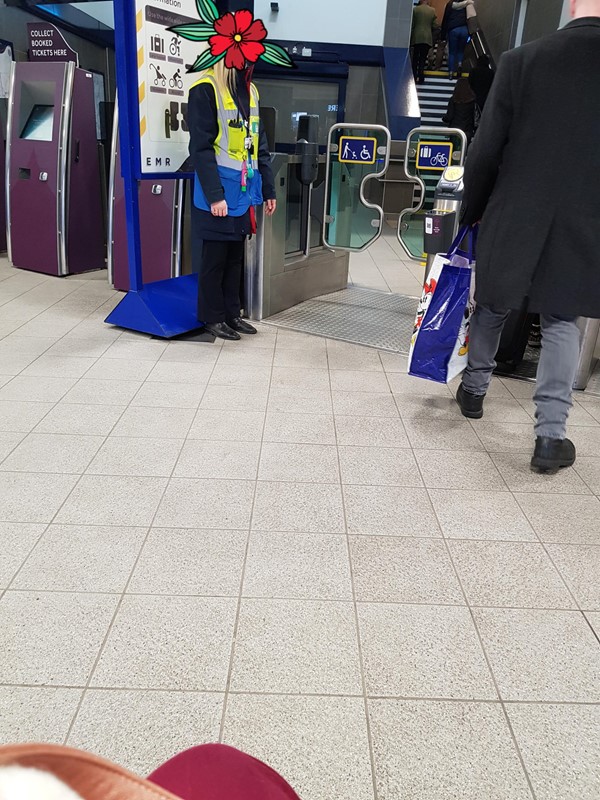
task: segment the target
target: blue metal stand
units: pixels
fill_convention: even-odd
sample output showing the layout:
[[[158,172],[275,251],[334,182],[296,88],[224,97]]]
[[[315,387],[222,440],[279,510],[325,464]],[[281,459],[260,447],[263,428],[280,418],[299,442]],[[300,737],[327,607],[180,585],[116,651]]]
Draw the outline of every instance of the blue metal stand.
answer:
[[[105,320],[109,324],[165,338],[170,338],[202,327],[196,312],[197,287],[198,275],[188,275],[144,285],[143,280],[140,235],[138,183],[136,176],[140,163],[138,82],[137,74],[135,12],[134,0],[114,0],[115,24],[115,43],[117,74],[117,87],[120,107],[119,122],[122,173],[124,182],[130,285],[130,289],[124,298]]]

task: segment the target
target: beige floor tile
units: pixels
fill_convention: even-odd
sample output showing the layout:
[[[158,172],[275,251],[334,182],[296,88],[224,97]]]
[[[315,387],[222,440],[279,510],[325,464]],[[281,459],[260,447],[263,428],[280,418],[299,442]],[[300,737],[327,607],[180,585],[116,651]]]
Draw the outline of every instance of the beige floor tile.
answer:
[[[76,378],[64,377],[39,377],[18,375],[0,389],[0,401],[21,401],[47,403],[57,403],[76,384]]]
[[[410,444],[402,421],[398,418],[348,416],[346,417],[338,415],[335,419],[335,423],[338,445],[349,445],[379,447],[409,448]]]
[[[204,394],[205,389],[203,385],[185,384],[179,383],[175,384],[152,382],[146,382],[141,385],[131,401],[131,407],[138,407],[142,406],[151,407],[176,408],[186,408],[197,409]]]
[[[8,433],[20,432],[24,434],[30,432],[48,413],[53,407],[53,403],[22,402],[20,401],[0,401],[0,431]]]
[[[600,427],[596,428],[573,426],[568,432],[568,437],[572,440],[576,447],[578,460],[576,465],[580,466],[582,458],[587,465],[589,459],[597,459],[600,454]]]
[[[7,592],[0,601],[0,673],[4,682],[10,684],[60,685],[84,686],[87,680],[117,606],[118,598],[110,595],[25,592]]]
[[[339,483],[340,478],[337,449],[333,446],[323,445],[280,443],[271,443],[265,442],[262,446],[258,476],[260,480],[269,481],[304,482],[321,484],[328,483]]]
[[[276,412],[270,411],[267,415],[264,433],[264,442],[271,442],[330,445],[336,444],[336,432],[332,414],[323,415],[319,414],[303,413]]]
[[[96,436],[31,433],[4,461],[0,467],[1,471],[30,472],[70,473],[79,474],[83,473],[97,452],[105,439],[100,436]]]
[[[97,360],[97,361],[86,374],[86,378],[90,379],[115,380],[119,380],[126,379],[132,381],[143,381],[147,379],[155,364],[154,360],[142,360],[135,358],[110,358],[106,355]]]
[[[327,352],[323,349],[316,349],[308,348],[304,350],[296,349],[290,349],[283,346],[278,346],[275,352],[273,363],[276,368],[282,367],[298,369],[302,368],[327,370],[328,366]]]
[[[371,372],[383,372],[383,367],[378,350],[352,345],[342,342],[328,342],[328,358],[329,368],[333,370]]]
[[[465,490],[500,491],[507,490],[502,476],[487,453],[472,452],[460,450],[448,451],[437,451],[417,450],[415,455],[426,486],[432,489],[456,489]]]
[[[347,485],[343,487],[348,528],[349,533],[379,535],[439,538],[442,534],[426,490],[417,488],[358,486]]]
[[[79,380],[65,396],[63,402],[71,404],[125,406],[132,400],[142,385],[141,381],[123,380],[112,380],[90,379],[86,377]]]
[[[174,408],[170,409],[164,408],[130,407],[125,411],[115,427],[113,432],[115,436],[161,438],[182,439],[186,437],[194,418],[194,411],[190,409]]]
[[[506,700],[556,702],[600,702],[600,647],[582,614],[574,611],[487,609],[475,609],[475,618],[502,697]]]
[[[0,431],[0,463],[2,463],[17,447],[23,440],[26,435],[24,432],[6,432]]]
[[[154,364],[151,371],[146,378],[147,382],[153,382],[173,384],[192,385],[199,387],[206,386],[213,373],[214,367],[214,363],[199,363],[173,362],[160,360]]]
[[[265,532],[252,532],[246,563],[243,591],[244,597],[281,598],[321,600],[352,600],[352,592],[346,536],[323,534]]]
[[[341,490],[339,486],[333,484],[323,485],[303,483],[285,483],[258,481],[252,521],[253,530],[280,531],[322,533],[320,532],[340,533],[345,531]]]
[[[107,436],[112,430],[125,410],[125,406],[119,405],[100,405],[70,404],[63,402],[56,405],[40,422],[35,429],[35,433],[82,435]]]
[[[407,373],[408,365],[408,359],[406,355],[383,351],[380,351],[379,353],[382,364],[387,373]]]
[[[142,341],[134,341],[122,338],[111,344],[105,354],[106,358],[116,359],[148,361],[157,361],[164,352],[167,347],[167,342],[147,339]]]
[[[379,372],[355,370],[332,370],[330,371],[331,379],[331,387],[334,392],[356,392],[379,393],[388,394],[390,391],[387,378],[383,371]]]
[[[581,608],[592,611],[600,611],[600,547],[596,546],[547,544],[548,551],[560,573],[570,588]]]
[[[467,608],[431,606],[376,604],[359,604],[358,610],[367,693],[372,696],[397,696],[410,697],[496,700],[497,696],[470,613]]]
[[[222,352],[222,344],[218,339],[211,343],[176,341],[169,342],[163,350],[160,356],[160,361],[167,362],[194,363],[209,365],[214,365]]]
[[[245,366],[241,366],[237,365],[229,366],[218,363],[214,369],[210,378],[211,385],[221,385],[240,388],[245,387],[262,389],[269,386],[271,375],[271,367]]]
[[[595,495],[600,495],[600,458],[579,457],[576,462],[575,466],[575,470]],[[595,450],[596,454],[600,454],[600,450]]]
[[[399,416],[397,408],[393,398],[390,394],[381,393],[349,391],[343,392],[336,391],[332,393],[334,413],[338,416],[376,417],[395,418]]]
[[[300,350],[304,351],[308,349],[315,351],[322,351],[326,350],[327,340],[321,337],[289,330],[282,328],[273,328],[277,333],[277,349]]]
[[[137,438],[112,436],[108,437],[87,469],[86,474],[161,477],[169,477],[175,465],[183,443],[182,440],[159,438]]]
[[[520,800],[530,800],[531,794],[501,708],[498,704],[383,700],[369,702],[378,794],[380,800],[396,800],[403,798],[418,800]]]
[[[597,497],[544,493],[530,494],[516,494],[515,497],[539,537],[542,541],[587,544],[600,544],[600,501]],[[548,492],[552,491],[552,486],[548,485]]]
[[[535,443],[535,435],[532,423],[514,423],[492,422],[484,419],[472,423],[472,428],[481,441],[488,452],[500,453],[507,452],[532,454]]]
[[[38,473],[0,472],[0,520],[7,522],[49,523],[63,504],[71,492],[78,479],[77,475]]]
[[[271,387],[277,389],[298,389],[306,393],[313,391],[330,391],[330,386],[329,372],[325,369],[305,369],[293,367],[284,367],[274,366],[272,373]]]
[[[12,588],[27,590],[73,592],[96,592],[117,593],[123,591],[143,543],[146,532],[146,528],[124,527],[50,525],[14,580]]]
[[[506,492],[432,489],[429,493],[443,532],[446,537],[453,539],[537,541],[535,534],[513,496]]]
[[[339,447],[339,452],[342,482],[346,484],[371,485],[375,486],[392,485],[407,487],[421,487],[423,482],[414,457],[411,450],[392,448],[370,447]]]
[[[224,742],[245,751],[266,762],[284,776],[304,800],[374,800],[363,698],[231,695],[228,702],[224,734]]]
[[[146,776],[167,760],[183,750],[203,744],[215,742],[218,738],[223,699],[222,695],[191,692],[160,692],[116,690],[104,691],[90,690],[86,694],[67,743],[71,747],[90,751],[121,765],[138,775]]]
[[[273,349],[269,348],[244,348],[222,347],[218,360],[219,365],[229,367],[238,366],[244,366],[271,367],[273,363]]]
[[[600,794],[600,738],[598,734],[600,727],[600,706],[564,705],[510,705],[506,709],[537,798],[541,800],[595,800]]]
[[[231,691],[297,694],[313,693],[318,694],[359,695],[362,691],[354,607],[352,603],[308,601],[304,600],[266,600],[244,599],[241,606],[231,681]]]
[[[328,415],[332,413],[332,396],[329,388],[322,390],[311,390],[286,386],[279,387],[271,385],[268,404],[269,413],[284,413]]]
[[[7,587],[44,531],[46,526],[41,524],[10,522],[0,522],[0,551],[2,555],[0,562],[0,590]]]
[[[65,738],[80,701],[82,690],[77,689],[7,686],[0,686],[0,741],[7,743],[33,742],[62,744]]]
[[[419,539],[380,537],[354,536],[349,539],[356,598],[360,601],[403,603],[420,603],[442,605],[464,605],[464,599],[444,543],[434,539]]]
[[[30,364],[22,373],[24,376],[45,377],[81,378],[96,361],[96,358],[71,357],[66,356],[42,355]]]
[[[440,420],[462,421],[463,419],[455,400],[450,396],[437,396],[421,397],[417,395],[407,394],[395,394],[394,399],[401,417],[406,420],[415,418],[435,421]]]
[[[229,411],[225,414],[221,411],[200,408],[197,413],[188,434],[188,439],[229,442],[261,442],[265,421],[265,413],[258,411]]]
[[[473,430],[469,422],[454,420],[440,421],[414,418],[403,420],[411,444],[415,449],[432,450],[443,450],[482,451],[484,448],[482,443]]]
[[[389,384],[392,392],[397,395],[412,397],[415,402],[423,402],[427,399],[433,397],[439,397],[445,399],[450,399],[450,389],[444,384],[438,384],[430,381],[426,381],[403,373],[391,373],[388,377]]]
[[[454,541],[449,544],[453,560],[470,604],[476,606],[567,609],[576,607],[574,600],[541,544],[532,542],[480,542]]]
[[[246,531],[153,528],[150,532],[136,566],[128,587],[129,593],[210,596],[238,596],[248,535]]]
[[[507,453],[509,454],[492,454],[492,458],[496,466],[501,473],[510,490],[514,492],[525,492],[567,494],[591,494],[590,490],[574,469],[565,469],[554,475],[540,474],[532,471],[530,467],[531,454]]]
[[[184,444],[173,473],[175,477],[199,478],[206,476],[215,479],[231,479],[256,480],[260,449],[260,443],[241,441],[233,442],[219,441],[187,440]]]
[[[150,526],[167,483],[167,478],[151,477],[107,476],[83,475],[54,520],[58,523],[80,525]]]
[[[251,481],[172,478],[161,501],[154,523],[156,527],[187,528],[245,529],[249,527],[255,484]]]
[[[237,599],[225,598],[127,596],[123,599],[91,681],[91,687],[224,691],[226,685],[237,604]]]
[[[261,388],[237,387],[210,384],[205,390],[200,405],[200,409],[207,409],[216,410],[222,413],[224,408],[234,411],[265,411],[269,394],[267,385]]]

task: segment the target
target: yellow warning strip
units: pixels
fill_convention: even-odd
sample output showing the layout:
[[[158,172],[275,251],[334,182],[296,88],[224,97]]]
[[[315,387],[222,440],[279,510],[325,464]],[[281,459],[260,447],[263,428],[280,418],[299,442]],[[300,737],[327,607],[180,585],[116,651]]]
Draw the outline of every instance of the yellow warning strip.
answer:
[[[141,10],[137,12],[136,17],[136,30],[138,33],[141,31],[143,22],[142,12]]]
[[[138,94],[139,98],[139,103],[141,103],[144,101],[145,97],[146,90],[145,89],[145,82],[141,82],[143,83],[140,85]]]
[[[137,55],[137,59],[138,69],[143,65],[144,61],[144,51],[143,47],[139,47]]]
[[[146,117],[143,117],[140,121],[140,137],[143,137],[146,131],[147,124],[146,123]]]

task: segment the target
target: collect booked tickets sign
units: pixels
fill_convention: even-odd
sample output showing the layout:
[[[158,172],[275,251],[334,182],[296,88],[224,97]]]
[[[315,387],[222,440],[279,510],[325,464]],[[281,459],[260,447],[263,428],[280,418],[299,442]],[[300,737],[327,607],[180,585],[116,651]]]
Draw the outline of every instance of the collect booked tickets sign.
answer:
[[[65,40],[63,35],[54,25],[44,22],[27,24],[28,34],[28,61],[58,61],[63,62],[72,61],[78,64],[78,55]]]
[[[187,74],[187,69],[207,47],[207,43],[187,41],[167,29],[172,26],[199,21],[195,0],[136,0],[136,32],[141,162],[141,172],[152,174],[191,171],[185,164],[188,158],[187,98],[190,86],[200,77],[197,73]]]

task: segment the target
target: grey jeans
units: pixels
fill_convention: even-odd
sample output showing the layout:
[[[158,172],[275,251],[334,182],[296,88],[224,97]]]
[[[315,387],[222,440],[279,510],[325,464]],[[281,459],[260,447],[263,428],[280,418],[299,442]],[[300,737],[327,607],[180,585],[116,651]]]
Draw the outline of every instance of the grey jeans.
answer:
[[[565,316],[541,315],[542,346],[537,374],[537,383],[534,399],[536,406],[536,421],[535,430],[537,436],[561,439],[565,438],[568,415],[572,404],[572,389],[576,374],[580,348],[580,333],[577,323],[577,317]],[[499,347],[502,330],[511,312],[478,305],[471,322],[468,366],[463,376],[463,386],[466,391],[479,396],[486,394],[496,365],[495,356]]]

